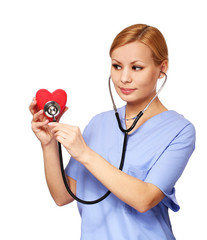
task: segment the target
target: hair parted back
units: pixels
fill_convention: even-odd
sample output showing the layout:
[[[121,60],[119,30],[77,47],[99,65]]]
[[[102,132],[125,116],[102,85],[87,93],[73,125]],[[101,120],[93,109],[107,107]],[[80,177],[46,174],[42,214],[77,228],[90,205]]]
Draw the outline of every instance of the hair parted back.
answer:
[[[166,42],[164,37],[160,31],[156,28],[145,24],[135,24],[124,29],[117,35],[112,43],[110,50],[110,56],[115,49],[129,43],[135,42],[137,41],[142,43],[149,47],[151,49],[152,55],[155,65],[161,65],[161,64],[164,60],[168,60],[168,50]]]

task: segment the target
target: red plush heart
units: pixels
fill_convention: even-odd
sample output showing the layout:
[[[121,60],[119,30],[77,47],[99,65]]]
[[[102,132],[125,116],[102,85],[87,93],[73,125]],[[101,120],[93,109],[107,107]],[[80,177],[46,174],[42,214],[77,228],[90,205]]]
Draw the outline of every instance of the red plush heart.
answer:
[[[40,110],[43,109],[44,109],[45,104],[50,101],[54,101],[58,103],[59,104],[61,109],[60,112],[60,113],[64,110],[67,100],[67,95],[65,91],[61,89],[58,89],[53,92],[52,93],[45,89],[41,89],[37,91],[36,96],[37,105]],[[49,118],[47,115],[46,117],[50,120],[52,120],[52,118]]]

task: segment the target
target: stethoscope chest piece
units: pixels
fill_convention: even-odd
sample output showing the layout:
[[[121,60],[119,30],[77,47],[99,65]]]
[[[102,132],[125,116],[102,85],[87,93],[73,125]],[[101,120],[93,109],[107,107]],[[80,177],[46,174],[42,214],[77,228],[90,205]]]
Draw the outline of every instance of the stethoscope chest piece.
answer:
[[[60,106],[57,102],[53,101],[50,101],[46,103],[44,107],[44,114],[45,112],[46,116],[51,117],[55,117],[59,114],[61,110]]]
[[[63,112],[65,108],[67,100],[67,95],[65,91],[61,89],[58,89],[53,92],[52,93],[45,89],[39,89],[36,94],[37,108],[38,110],[42,110],[44,111],[44,115],[48,118],[49,121],[56,120],[54,119]]]

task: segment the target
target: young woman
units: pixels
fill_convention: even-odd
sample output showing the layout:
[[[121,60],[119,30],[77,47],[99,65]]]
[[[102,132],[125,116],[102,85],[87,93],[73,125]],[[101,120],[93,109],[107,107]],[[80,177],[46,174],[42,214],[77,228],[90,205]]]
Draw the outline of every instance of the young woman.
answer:
[[[181,175],[194,149],[195,143],[195,131],[193,125],[181,115],[172,110],[168,110],[156,97],[128,136],[123,172],[118,169],[122,153],[124,133],[119,130],[114,111],[104,112],[94,117],[87,126],[82,135],[78,127],[60,123],[49,123],[43,115],[43,111],[38,111],[35,98],[30,106],[30,110],[33,115],[32,128],[37,137],[40,141],[44,155],[45,173],[49,189],[55,202],[60,206],[70,203],[73,199],[66,190],[61,175],[57,145],[57,140],[64,146],[72,157],[65,170],[70,187],[77,196],[85,200],[93,200],[99,198],[109,189],[112,193],[102,202],[92,205],[77,204],[82,218],[81,240],[95,240],[99,239],[108,240],[150,240],[170,240],[175,239],[172,230],[168,213],[169,208],[174,211],[179,211],[179,206],[175,197],[175,184]],[[112,44],[110,51],[110,55],[112,63],[111,72],[111,77],[118,95],[126,102],[126,106],[118,109],[119,114],[122,125],[128,128],[132,125],[134,118],[151,100],[156,94],[157,81],[165,76],[168,66],[168,51],[164,37],[158,29],[142,24],[136,24],[125,29],[117,35]]]

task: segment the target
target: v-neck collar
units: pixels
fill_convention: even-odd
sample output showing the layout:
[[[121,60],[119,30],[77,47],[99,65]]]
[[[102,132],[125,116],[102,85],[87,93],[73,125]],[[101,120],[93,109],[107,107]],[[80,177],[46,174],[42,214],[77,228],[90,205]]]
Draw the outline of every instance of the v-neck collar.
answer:
[[[174,115],[178,115],[177,114],[174,110],[167,110],[165,111],[155,115],[147,120],[138,128],[128,135],[130,136],[134,135],[136,132],[142,130],[140,129],[150,128],[157,124],[162,120],[162,121],[166,119],[170,118]],[[117,110],[119,114],[121,123],[124,129],[126,129],[125,116],[126,109],[126,105]]]

